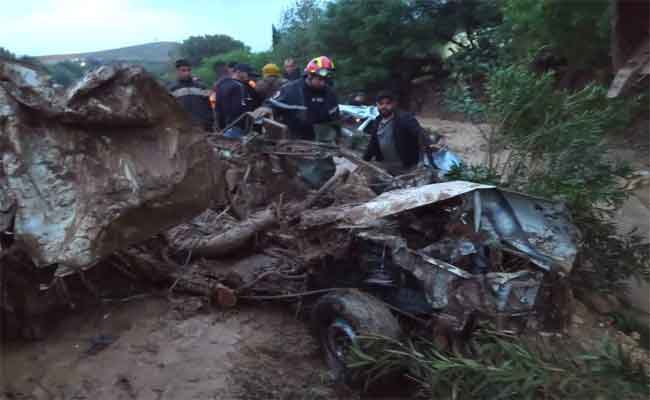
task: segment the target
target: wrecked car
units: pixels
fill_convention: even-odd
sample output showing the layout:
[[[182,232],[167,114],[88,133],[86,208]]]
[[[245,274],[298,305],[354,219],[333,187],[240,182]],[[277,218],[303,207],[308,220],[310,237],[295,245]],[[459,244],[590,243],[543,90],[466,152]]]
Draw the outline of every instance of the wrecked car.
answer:
[[[577,252],[579,233],[572,223],[567,209],[559,203],[469,182],[453,181],[388,192],[363,204],[327,208],[302,214],[301,229],[335,229],[351,236],[349,247],[341,256],[328,259],[325,266],[313,268],[313,286],[317,288],[339,288],[317,300],[310,315],[330,366],[337,371],[344,370],[347,350],[361,335],[378,335],[396,339],[401,333],[400,318],[415,322],[433,335],[440,335],[452,343],[469,337],[479,319],[491,319],[502,330],[561,323],[563,312],[557,283],[571,271]]]

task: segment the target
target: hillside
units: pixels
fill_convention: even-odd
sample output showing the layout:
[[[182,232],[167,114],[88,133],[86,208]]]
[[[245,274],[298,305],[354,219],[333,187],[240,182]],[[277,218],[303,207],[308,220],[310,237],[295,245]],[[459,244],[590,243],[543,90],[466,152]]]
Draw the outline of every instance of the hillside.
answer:
[[[171,58],[170,54],[174,54],[177,51],[180,44],[176,42],[155,42],[139,45],[131,46],[115,49],[105,50],[93,52],[42,56],[36,58],[45,64],[53,64],[67,60],[79,58],[93,58],[103,62],[108,61],[134,61],[157,62],[166,62]]]

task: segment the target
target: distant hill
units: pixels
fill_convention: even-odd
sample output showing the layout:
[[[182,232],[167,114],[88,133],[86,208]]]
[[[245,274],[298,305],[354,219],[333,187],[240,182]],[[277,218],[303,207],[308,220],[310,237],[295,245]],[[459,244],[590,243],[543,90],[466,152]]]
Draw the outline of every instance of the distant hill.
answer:
[[[69,60],[85,58],[91,58],[102,62],[121,61],[141,61],[155,63],[163,63],[169,61],[178,50],[181,43],[173,42],[155,42],[145,44],[126,47],[115,49],[92,52],[70,54],[41,56],[36,58],[44,64],[53,64],[64,61]]]

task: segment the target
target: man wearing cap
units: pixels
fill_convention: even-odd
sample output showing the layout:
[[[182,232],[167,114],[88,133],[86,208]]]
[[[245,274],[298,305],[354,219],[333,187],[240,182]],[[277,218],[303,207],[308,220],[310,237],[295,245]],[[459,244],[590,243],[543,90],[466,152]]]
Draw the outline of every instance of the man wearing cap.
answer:
[[[212,130],[213,124],[213,115],[208,97],[209,93],[206,87],[196,78],[192,76],[192,69],[190,63],[184,59],[180,59],[176,61],[176,74],[177,80],[171,84],[168,88],[170,92],[190,115],[195,123],[207,130]]]
[[[328,86],[327,81],[331,77],[334,70],[334,64],[328,57],[322,56],[311,60],[305,69],[305,74],[304,78],[287,83],[268,101],[269,106],[273,109],[275,114],[288,126],[291,137],[295,139],[316,140],[330,142],[335,141],[340,128],[330,124],[339,120],[339,110],[337,97],[332,88]],[[331,133],[334,129],[335,134],[333,138]]]
[[[276,93],[282,86],[288,82],[287,80],[282,77],[280,68],[275,64],[266,64],[262,70],[262,75],[263,79],[257,82],[256,90],[261,100],[264,101]]]
[[[233,76],[230,78],[226,78],[220,82],[216,90],[217,97],[216,102],[217,111],[219,116],[219,126],[222,130],[232,124],[243,114],[254,110],[260,105],[260,101],[256,92],[249,84],[250,79],[254,72],[251,66],[247,64],[237,64],[234,68]],[[245,122],[242,120],[234,125],[232,130],[229,130],[224,133],[227,136],[239,137],[243,133],[242,130]]]
[[[377,106],[380,115],[366,127],[365,131],[370,135],[370,141],[363,157],[365,161],[377,160],[390,173],[396,176],[406,173],[420,163],[428,152],[427,148],[430,141],[425,134],[423,129],[413,114],[398,110],[396,98],[391,92],[383,91],[377,97]]]

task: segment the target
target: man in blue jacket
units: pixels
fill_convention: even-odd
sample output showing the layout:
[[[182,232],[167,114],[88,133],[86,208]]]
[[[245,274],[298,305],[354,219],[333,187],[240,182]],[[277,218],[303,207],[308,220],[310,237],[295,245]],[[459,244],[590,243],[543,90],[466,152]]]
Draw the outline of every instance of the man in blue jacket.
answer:
[[[327,81],[331,77],[334,70],[334,66],[331,60],[324,56],[312,59],[305,69],[305,77],[285,84],[268,102],[273,111],[288,127],[291,138],[295,139],[332,141],[336,138],[331,137],[331,131],[338,131],[337,126],[327,130],[325,125],[338,121],[339,117],[339,110],[337,97],[332,88],[328,86]],[[318,135],[316,131],[319,127],[323,133]]]
[[[234,69],[233,76],[223,79],[218,85],[216,89],[216,105],[219,118],[219,125],[221,129],[228,127],[234,123],[242,114],[255,110],[260,104],[259,98],[256,92],[249,84],[250,78],[254,72],[251,66],[247,64],[238,64]],[[241,121],[235,123],[233,127],[224,133],[224,135],[234,137],[241,137],[246,122],[242,119]]]
[[[192,76],[192,69],[190,64],[187,60],[181,59],[175,63],[177,80],[167,88],[170,92],[190,115],[195,123],[207,130],[212,130],[213,124],[213,116],[209,101],[209,92],[205,86],[196,78]]]

